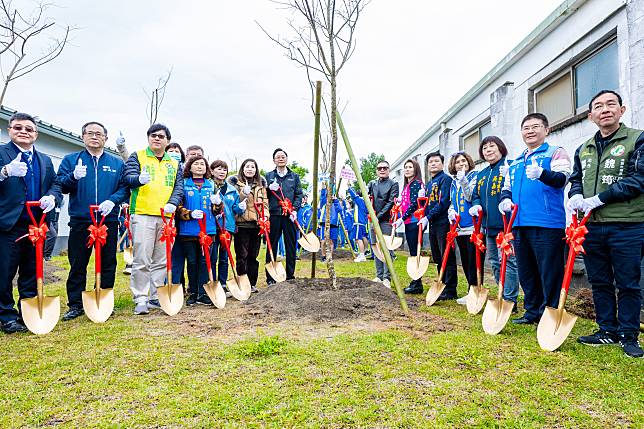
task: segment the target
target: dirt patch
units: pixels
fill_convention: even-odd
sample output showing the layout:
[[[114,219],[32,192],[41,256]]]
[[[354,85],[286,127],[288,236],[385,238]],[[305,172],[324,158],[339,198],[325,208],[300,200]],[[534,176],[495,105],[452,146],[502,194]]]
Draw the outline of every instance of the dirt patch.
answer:
[[[61,270],[60,266],[50,261],[46,261],[44,264],[44,283],[45,285],[54,283],[60,281],[62,278],[55,273]],[[16,288],[17,286],[18,272],[13,280],[13,287]]]
[[[291,335],[310,337],[332,337],[342,333],[359,331],[372,332],[388,329],[404,330],[419,338],[424,338],[435,332],[445,331],[454,328],[441,317],[417,311],[420,300],[407,300],[411,310],[408,315],[403,314],[396,294],[381,284],[361,278],[339,278],[338,289],[332,289],[327,279],[298,279],[277,284],[253,294],[249,300],[243,303],[232,299],[228,300],[225,308],[220,310],[211,307],[195,306],[186,308],[169,320],[182,334],[201,336],[221,336],[230,341],[259,330],[268,334],[275,332],[287,332]],[[159,318],[165,316],[156,312]]]
[[[592,291],[590,288],[583,288],[578,290],[576,294],[568,299],[566,306],[567,310],[574,314],[594,321],[596,316],[595,312]]]
[[[353,260],[354,258],[350,250],[346,249],[335,249],[333,252],[333,260]],[[311,253],[306,252],[302,252],[299,259],[306,260],[311,260]],[[317,253],[317,260],[320,261],[323,255],[321,251]]]

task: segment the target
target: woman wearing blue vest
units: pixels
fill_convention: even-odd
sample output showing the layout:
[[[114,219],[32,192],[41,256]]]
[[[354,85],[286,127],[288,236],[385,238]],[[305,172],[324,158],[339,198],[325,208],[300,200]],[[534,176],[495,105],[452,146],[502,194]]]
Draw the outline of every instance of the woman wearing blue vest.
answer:
[[[464,152],[459,152],[451,156],[448,166],[448,171],[454,178],[450,187],[450,199],[451,203],[448,210],[448,218],[451,224],[456,220],[457,215],[460,215],[458,234],[456,241],[459,248],[460,256],[463,270],[469,285],[477,285],[476,261],[475,257],[476,253],[474,245],[470,240],[472,234],[474,229],[472,216],[468,213],[471,206],[472,195],[476,185],[477,173],[474,169],[474,162],[471,156]],[[456,302],[465,306],[467,298],[463,297]]]
[[[184,180],[183,184],[184,188],[183,204],[176,210],[179,216],[178,229],[179,244],[182,248],[188,269],[188,292],[186,305],[190,306],[196,304],[213,305],[206,293],[203,286],[208,280],[208,274],[199,239],[200,227],[200,219],[206,218],[206,234],[213,235],[216,231],[214,216],[212,209],[211,197],[214,193],[214,186],[211,180],[207,162],[204,157],[198,156],[190,159],[186,162],[183,174]]]

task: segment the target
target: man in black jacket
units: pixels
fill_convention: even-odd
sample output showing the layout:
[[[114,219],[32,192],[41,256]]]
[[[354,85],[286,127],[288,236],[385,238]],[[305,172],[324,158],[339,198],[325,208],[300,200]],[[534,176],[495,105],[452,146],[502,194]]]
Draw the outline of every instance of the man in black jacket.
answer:
[[[369,196],[373,198],[373,205],[382,233],[386,235],[391,233],[390,212],[394,204],[395,200],[399,195],[399,187],[398,183],[389,178],[390,166],[387,161],[383,160],[377,163],[376,169],[377,179],[372,181],[368,185]],[[385,286],[390,287],[390,282],[391,276],[386,264],[375,257],[376,277],[374,281],[382,282]],[[372,245],[376,244],[375,237],[375,233],[372,228],[371,235]],[[393,251],[390,252],[393,258]]]
[[[296,260],[296,229],[294,224],[297,212],[300,208],[303,194],[299,175],[287,167],[288,155],[283,149],[279,148],[273,152],[273,160],[276,166],[274,170],[267,173],[266,178],[268,185],[268,194],[270,218],[270,239],[272,248],[277,250],[280,237],[283,233],[286,255],[286,268],[287,280],[294,279]],[[282,196],[292,202],[293,210],[290,216],[283,213],[279,200]],[[271,276],[266,272],[267,281],[269,285],[275,283]],[[270,256],[267,251],[266,262],[270,261]]]

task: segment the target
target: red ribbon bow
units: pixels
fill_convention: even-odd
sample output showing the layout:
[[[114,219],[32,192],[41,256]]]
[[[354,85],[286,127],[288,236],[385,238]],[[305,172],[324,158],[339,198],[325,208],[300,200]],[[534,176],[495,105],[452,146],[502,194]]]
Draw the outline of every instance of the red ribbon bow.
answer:
[[[105,245],[107,237],[107,225],[90,225],[88,228],[89,234],[88,238],[87,247],[91,247],[96,242],[98,242],[98,245],[101,246]]]
[[[160,240],[161,242],[167,241],[172,244],[173,243],[177,233],[176,229],[171,222],[170,220],[168,223],[164,223]]]
[[[40,240],[45,241],[47,232],[49,230],[46,224],[43,224],[39,226],[30,225],[29,228],[28,238],[34,245]]]
[[[201,231],[199,234],[199,242],[202,247],[210,247],[213,241],[211,237],[205,232]]]
[[[259,218],[257,222],[260,228],[259,235],[263,235],[269,233],[270,231],[270,222],[269,220],[262,217],[260,220]]]
[[[470,240],[478,250],[478,251],[483,252],[487,249],[483,241],[484,234],[480,233],[481,232],[476,233],[476,232],[471,235],[471,236]]]
[[[394,203],[394,204],[390,212],[390,223],[393,223],[398,219],[401,206],[399,203]]]
[[[416,210],[415,210],[413,214],[414,217],[419,220],[423,217],[424,217],[424,208],[420,208]]]
[[[291,201],[287,198],[283,198],[279,200],[279,204],[280,204],[282,210],[282,214],[285,216],[290,214],[293,210],[293,206]]]
[[[455,240],[458,236],[458,232],[455,230],[451,230],[447,233],[446,238],[447,247],[448,246],[450,246],[455,249]]]
[[[496,241],[497,247],[503,251],[508,256],[513,255],[513,250],[511,242],[514,238],[512,232],[506,233],[502,231],[497,234]]]
[[[219,237],[220,241],[226,248],[230,246],[231,236],[231,235],[227,230],[223,230],[223,231],[219,233]]]
[[[582,245],[585,240],[585,235],[588,233],[588,229],[583,225],[579,226],[575,226],[571,223],[566,229],[566,241],[573,251],[577,254],[582,253],[586,253]]]

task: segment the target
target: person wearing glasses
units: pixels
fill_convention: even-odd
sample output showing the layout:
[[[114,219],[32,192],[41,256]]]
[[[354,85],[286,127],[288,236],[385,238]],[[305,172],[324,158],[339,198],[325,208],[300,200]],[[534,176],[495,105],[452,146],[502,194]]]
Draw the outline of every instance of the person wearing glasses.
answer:
[[[513,229],[515,239],[513,244],[517,260],[519,279],[525,294],[524,304],[525,312],[523,316],[511,322],[518,324],[534,324],[539,322],[546,306],[557,307],[564,271],[564,259],[566,216],[564,205],[564,190],[570,174],[571,164],[569,156],[563,148],[548,144],[545,140],[549,133],[549,125],[547,117],[541,113],[531,113],[524,117],[521,123],[521,132],[526,148],[520,156],[513,161],[505,178],[500,202],[498,207],[501,213],[508,215],[512,211],[514,204],[518,204],[518,210]]]
[[[128,198],[129,190],[122,179],[124,164],[123,160],[103,151],[108,138],[107,129],[100,122],[92,121],[83,125],[81,129],[82,138],[85,145],[85,150],[66,155],[59,166],[55,187],[62,194],[69,194],[69,205],[70,227],[68,253],[70,269],[66,285],[68,300],[68,310],[63,316],[64,321],[72,320],[84,314],[82,299],[82,291],[86,289],[87,269],[93,247],[86,246],[89,235],[88,229],[92,222],[89,209],[89,205],[99,205],[98,212],[94,214],[99,222],[101,217],[105,217],[104,223],[107,227],[107,240],[102,249],[102,288],[113,288],[117,263],[116,258],[118,235],[118,210],[113,210]]]
[[[60,196],[52,189],[56,175],[51,159],[35,149],[34,144],[38,136],[36,121],[30,114],[16,112],[10,117],[8,123],[9,142],[0,146],[0,208],[0,246],[2,253],[0,260],[0,321],[2,331],[8,334],[26,331],[14,301],[12,281],[18,271],[18,288],[20,300],[36,296],[35,248],[29,239],[17,240],[29,233],[29,227],[32,223],[25,205],[25,201],[40,201],[40,208],[32,211],[38,221],[42,213],[50,212],[60,201]]]
[[[164,284],[166,275],[165,266],[166,262],[165,243],[160,241],[163,225],[160,209],[164,209],[165,217],[173,214],[183,198],[183,176],[179,168],[179,162],[171,157],[165,150],[171,138],[170,130],[163,124],[152,124],[147,131],[148,147],[131,154],[125,166],[124,181],[131,190],[130,207],[133,242],[133,262],[130,285],[135,305],[134,315],[148,314],[150,308],[160,308],[155,284]]]
[[[377,178],[371,181],[367,186],[369,196],[373,201],[373,207],[376,214],[377,220],[383,235],[391,234],[392,228],[390,221],[391,217],[391,210],[396,200],[399,196],[399,184],[389,177],[390,171],[390,164],[385,160],[380,160],[376,167],[376,172]],[[387,287],[390,288],[391,275],[385,262],[381,261],[377,258],[374,258],[376,272],[376,276],[372,281],[381,282]],[[376,245],[376,236],[373,227],[370,235],[372,247]],[[390,251],[393,260],[394,251]]]
[[[589,282],[591,282],[598,329],[594,334],[578,337],[580,343],[593,346],[620,344],[624,353],[629,357],[642,358],[644,353],[638,342],[642,298],[640,285],[642,249],[644,249],[644,131],[627,127],[620,120],[626,109],[619,94],[609,90],[602,90],[590,100],[588,118],[600,129],[593,137],[581,145],[575,153],[568,207],[572,211],[593,212],[587,223],[588,234],[583,245],[585,251],[583,255]]]

